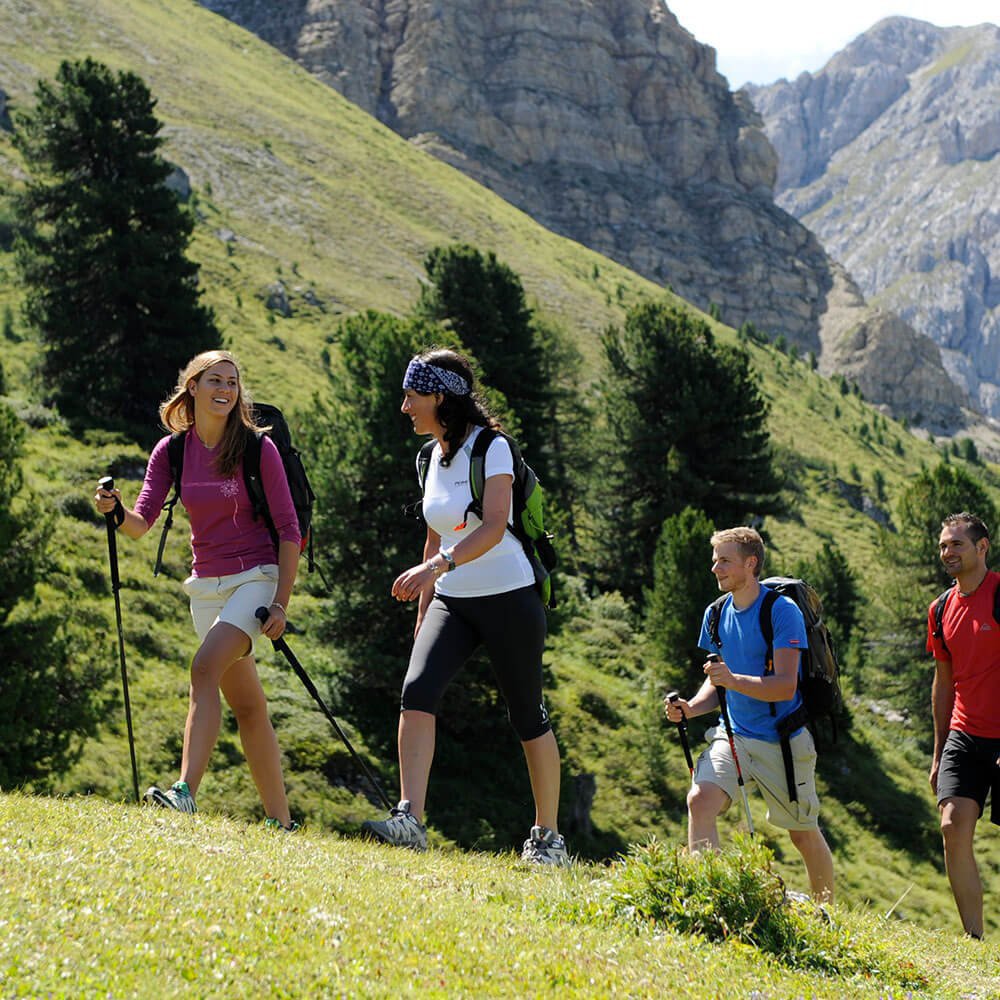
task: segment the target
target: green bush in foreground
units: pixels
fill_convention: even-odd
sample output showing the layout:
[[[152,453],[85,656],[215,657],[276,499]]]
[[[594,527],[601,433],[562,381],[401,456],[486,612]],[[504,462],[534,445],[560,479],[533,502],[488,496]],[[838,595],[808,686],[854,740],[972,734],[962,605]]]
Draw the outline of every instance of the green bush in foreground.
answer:
[[[736,941],[757,947],[789,967],[848,977],[854,975],[876,978],[910,988],[926,988],[927,978],[908,962],[890,954],[874,940],[871,926],[859,931],[814,904],[791,903],[786,899],[784,882],[773,869],[774,854],[761,841],[739,836],[734,847],[721,851],[692,855],[680,847],[668,847],[654,840],[642,846],[633,845],[628,856],[615,866],[610,877],[610,915],[661,926],[714,941]]]

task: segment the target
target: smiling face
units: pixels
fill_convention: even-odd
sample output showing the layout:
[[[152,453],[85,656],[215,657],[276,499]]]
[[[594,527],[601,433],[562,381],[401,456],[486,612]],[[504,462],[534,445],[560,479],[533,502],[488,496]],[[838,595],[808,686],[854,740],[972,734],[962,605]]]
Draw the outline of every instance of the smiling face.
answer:
[[[197,379],[192,379],[188,384],[188,389],[194,400],[196,416],[227,418],[239,401],[240,391],[239,375],[235,365],[228,361],[220,361],[203,371]]]
[[[443,398],[442,393],[423,394],[411,389],[405,389],[400,411],[410,418],[415,433],[419,435],[434,434],[442,430],[443,426],[437,418],[437,409]]]
[[[726,541],[713,546],[713,559],[711,572],[715,575],[720,592],[727,593],[739,591],[755,579],[754,567],[757,561],[756,556],[743,556],[738,542]]]
[[[939,540],[939,555],[946,572],[953,577],[959,579],[972,577],[986,570],[986,556],[989,546],[988,540],[984,538],[975,543],[969,538],[967,526],[955,524],[943,526]]]

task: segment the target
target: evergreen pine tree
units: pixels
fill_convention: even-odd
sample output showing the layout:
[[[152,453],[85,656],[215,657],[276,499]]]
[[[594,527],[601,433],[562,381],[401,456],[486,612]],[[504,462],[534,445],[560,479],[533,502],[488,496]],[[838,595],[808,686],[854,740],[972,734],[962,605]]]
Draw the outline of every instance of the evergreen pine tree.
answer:
[[[863,597],[857,575],[835,542],[828,541],[824,543],[821,549],[813,559],[798,561],[793,574],[806,581],[817,591],[823,604],[823,618],[830,631],[836,649],[842,655],[855,630],[861,609]]]
[[[607,369],[600,389],[608,435],[593,505],[598,523],[595,563],[602,565],[606,581],[636,599],[651,582],[653,556],[663,521],[689,506],[699,509],[720,528],[745,522],[749,516],[777,512],[780,481],[774,469],[766,422],[768,410],[748,355],[742,348],[717,344],[708,325],[691,313],[665,303],[644,303],[630,310],[623,329],[611,328],[602,337]]]
[[[35,109],[19,115],[15,142],[32,174],[16,205],[20,229],[16,258],[27,290],[25,314],[43,344],[42,374],[52,399],[69,420],[89,425],[128,426],[137,431],[155,426],[157,402],[186,360],[197,352],[222,346],[211,312],[199,302],[198,267],[184,256],[194,222],[164,183],[172,168],[157,153],[163,142],[152,96],[142,80],[131,72],[115,72],[90,58],[61,64],[54,83],[38,82]]]
[[[105,678],[94,662],[92,626],[75,631],[78,626],[63,604],[45,604],[34,597],[35,583],[50,567],[51,516],[40,514],[38,506],[25,502],[19,458],[25,429],[8,406],[0,403],[0,663],[0,706],[0,787],[8,788],[31,782],[43,788],[49,775],[61,771],[74,757],[81,738],[95,731]]]

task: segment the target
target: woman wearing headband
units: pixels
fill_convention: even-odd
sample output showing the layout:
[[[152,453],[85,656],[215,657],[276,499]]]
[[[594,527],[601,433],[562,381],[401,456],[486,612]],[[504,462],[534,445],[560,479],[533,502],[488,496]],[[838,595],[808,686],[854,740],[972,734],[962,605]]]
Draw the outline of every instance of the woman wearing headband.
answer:
[[[391,593],[398,601],[418,601],[414,643],[402,692],[398,739],[401,791],[399,804],[385,820],[365,822],[364,830],[383,842],[425,851],[427,840],[423,817],[435,741],[436,714],[445,688],[479,645],[486,647],[508,710],[508,718],[520,738],[527,763],[535,806],[535,820],[521,855],[530,863],[564,865],[570,860],[557,824],[561,758],[542,695],[542,659],[546,630],[545,612],[530,564],[520,543],[508,529],[512,506],[513,458],[508,442],[499,433],[486,451],[482,520],[468,512],[470,497],[470,456],[474,440],[484,429],[501,430],[475,392],[470,362],[452,350],[438,349],[419,354],[409,364],[403,382],[402,412],[410,418],[415,433],[436,438],[424,481],[423,510],[427,531],[422,561],[396,577]]]

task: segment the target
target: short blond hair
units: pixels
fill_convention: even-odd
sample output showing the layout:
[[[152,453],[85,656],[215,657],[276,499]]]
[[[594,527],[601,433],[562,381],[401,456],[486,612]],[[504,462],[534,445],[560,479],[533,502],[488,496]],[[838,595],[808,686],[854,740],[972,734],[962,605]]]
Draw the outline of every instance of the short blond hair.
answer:
[[[713,548],[721,544],[733,542],[737,544],[741,555],[744,559],[753,556],[757,561],[754,570],[754,576],[759,578],[763,569],[766,554],[763,539],[755,529],[742,526],[717,531],[711,536],[710,543]]]

